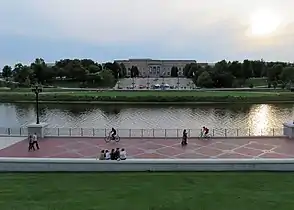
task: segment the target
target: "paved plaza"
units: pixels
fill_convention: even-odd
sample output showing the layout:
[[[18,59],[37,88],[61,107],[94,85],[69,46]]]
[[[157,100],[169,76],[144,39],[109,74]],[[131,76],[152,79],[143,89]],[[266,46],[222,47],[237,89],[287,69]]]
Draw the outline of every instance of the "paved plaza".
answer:
[[[0,157],[22,157],[45,158],[93,158],[97,157],[102,149],[125,148],[129,158],[133,158],[146,159],[150,158],[161,159],[173,159],[177,158],[186,159],[215,158],[244,158],[248,159],[257,158],[294,158],[294,141],[284,138],[238,138],[216,139],[203,140],[195,139],[189,139],[189,143],[186,147],[182,147],[177,139],[122,139],[119,143],[113,142],[107,143],[101,138],[97,139],[93,138],[47,138],[39,140],[41,150],[28,152],[28,144],[27,140],[15,142],[13,145],[9,145],[5,148],[0,149]]]

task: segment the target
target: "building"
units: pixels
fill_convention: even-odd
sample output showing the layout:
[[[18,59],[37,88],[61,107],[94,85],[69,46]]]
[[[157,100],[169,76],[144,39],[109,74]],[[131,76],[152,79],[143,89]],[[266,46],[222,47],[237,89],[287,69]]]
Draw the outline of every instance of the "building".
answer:
[[[173,66],[178,68],[179,72],[179,76],[183,76],[183,72],[184,68],[187,64],[196,63],[196,61],[194,60],[163,60],[143,59],[130,59],[128,60],[115,60],[115,62],[124,64],[127,70],[127,74],[129,77],[131,73],[130,71],[132,67],[132,66],[136,66],[139,70],[140,74],[140,76],[146,77],[147,76],[154,77],[165,76],[167,77],[171,75],[171,70]],[[206,63],[202,63],[202,65],[207,65]]]

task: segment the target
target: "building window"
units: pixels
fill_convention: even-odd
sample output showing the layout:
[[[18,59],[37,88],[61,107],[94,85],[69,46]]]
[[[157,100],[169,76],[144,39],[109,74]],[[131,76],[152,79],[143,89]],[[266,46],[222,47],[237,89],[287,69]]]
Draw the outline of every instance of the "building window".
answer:
[[[170,76],[170,72],[168,72],[168,76]]]

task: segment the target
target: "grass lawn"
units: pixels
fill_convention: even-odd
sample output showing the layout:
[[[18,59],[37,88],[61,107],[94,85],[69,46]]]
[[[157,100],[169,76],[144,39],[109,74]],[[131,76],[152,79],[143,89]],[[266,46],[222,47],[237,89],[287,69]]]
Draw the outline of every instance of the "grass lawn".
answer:
[[[267,78],[249,78],[247,81],[246,79],[245,86],[250,86],[248,85],[253,84],[254,87],[259,86],[268,86]]]
[[[287,210],[294,209],[294,202],[293,198],[294,194],[294,173],[267,173],[262,173],[67,173],[41,173],[25,174],[21,173],[17,174],[0,174],[0,202],[1,210],[47,210],[51,209],[66,210],[137,210],[194,210],[198,209],[209,210]]]
[[[58,94],[62,94],[78,95],[99,96],[107,96],[112,97],[117,96],[134,97],[155,96],[172,97],[179,96],[183,96],[183,97],[187,96],[208,97],[216,97],[233,96],[254,97],[267,96],[271,95],[274,96],[291,94],[294,95],[290,92],[259,92],[227,91],[102,91],[98,92],[92,91],[88,91],[86,92],[62,92]]]

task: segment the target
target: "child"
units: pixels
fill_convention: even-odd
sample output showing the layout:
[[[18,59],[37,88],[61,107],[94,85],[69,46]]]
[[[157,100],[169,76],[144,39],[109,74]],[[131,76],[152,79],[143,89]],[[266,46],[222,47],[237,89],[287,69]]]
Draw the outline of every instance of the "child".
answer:
[[[103,149],[100,154],[99,160],[105,160],[105,153]]]

